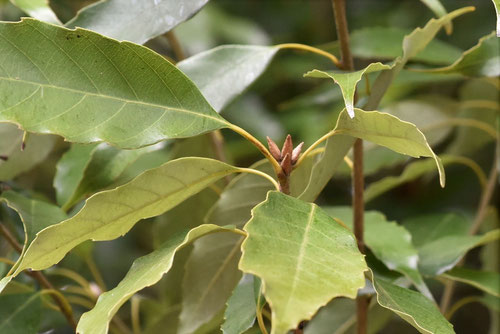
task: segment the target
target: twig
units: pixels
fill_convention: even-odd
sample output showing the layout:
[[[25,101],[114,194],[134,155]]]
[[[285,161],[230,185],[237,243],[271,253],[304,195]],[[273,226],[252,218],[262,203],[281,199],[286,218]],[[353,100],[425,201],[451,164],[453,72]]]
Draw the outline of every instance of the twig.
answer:
[[[360,139],[356,139],[353,149],[353,204],[354,232],[360,252],[364,253],[364,203],[363,196],[364,186],[363,163],[363,141]],[[338,39],[340,43],[341,57],[341,65],[343,69],[350,71],[354,71],[354,64],[352,55],[350,50],[349,39],[348,25],[347,25],[345,0],[332,0],[335,21]],[[356,300],[357,308],[357,334],[365,334],[367,331],[367,313],[369,301],[366,296],[358,296]],[[357,99],[355,95],[355,103]]]
[[[68,302],[61,293],[57,294],[51,294],[51,296],[54,301],[58,306],[60,310],[72,328],[76,330],[76,323],[73,317],[72,310]],[[22,247],[15,238],[6,227],[2,224],[0,224],[0,232],[14,249],[19,253],[23,252],[22,251]],[[28,274],[38,281],[40,285],[49,290],[57,291],[55,288],[40,271],[26,271],[27,275]]]
[[[176,36],[172,29],[165,34],[165,35],[174,53],[174,54],[178,61],[180,61],[186,58],[184,51],[181,46],[179,41]]]

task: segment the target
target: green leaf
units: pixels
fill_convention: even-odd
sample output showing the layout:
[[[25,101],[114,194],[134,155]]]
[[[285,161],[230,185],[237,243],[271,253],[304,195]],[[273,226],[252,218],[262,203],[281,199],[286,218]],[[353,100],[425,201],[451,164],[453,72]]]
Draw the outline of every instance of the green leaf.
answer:
[[[333,176],[341,164],[354,143],[355,139],[349,136],[341,135],[336,135],[327,139],[324,151],[316,163],[313,165],[308,184],[304,191],[297,197],[305,201],[311,202],[315,200]]]
[[[431,157],[435,160],[439,173],[441,186],[444,187],[445,183],[445,177],[443,165],[440,160],[430,147],[421,131],[416,126],[411,123],[402,121],[394,116],[376,111],[370,112],[355,108],[356,117],[352,119],[348,116],[346,112],[342,111],[338,119],[334,132],[338,134],[348,135],[370,141],[382,146],[384,146],[396,152],[414,157]]]
[[[3,138],[0,142],[0,154],[8,159],[5,161],[0,159],[0,181],[8,181],[29,170],[45,159],[52,150],[56,142],[56,136],[30,134],[27,138],[24,151],[20,151],[23,138],[23,131],[19,130],[15,125],[9,124],[0,124],[0,138]]]
[[[404,37],[412,32],[411,30],[392,27],[369,27],[355,30],[350,34],[349,38],[352,54],[357,58],[372,59],[384,59],[391,60],[401,56],[402,52],[401,47]],[[431,40],[426,48],[411,58],[412,61],[421,62],[432,64],[448,64],[460,57],[463,51],[453,45],[434,38]],[[340,54],[340,46],[338,41],[325,45],[324,49],[334,54]]]
[[[432,300],[434,298],[426,285],[418,270],[418,252],[412,243],[412,235],[403,227],[394,222],[387,221],[386,217],[382,213],[375,211],[366,211],[364,216],[365,220],[365,230],[364,234],[366,246],[370,248],[374,255],[390,269],[399,272],[408,277],[413,284],[427,297]],[[328,207],[323,209],[333,217],[339,219],[343,222],[352,230],[353,224],[353,213],[351,207]]]
[[[83,29],[70,30],[29,19],[25,19],[18,23],[0,23],[0,33],[3,37],[0,41],[2,52],[0,56],[0,121],[18,123],[27,131],[59,134],[70,141],[85,143],[104,141],[121,148],[136,148],[152,144],[170,138],[187,137],[226,127],[230,124],[217,114],[206,101],[193,83],[181,72],[161,56],[143,47],[127,42],[119,42]]]
[[[374,279],[374,287],[377,293],[377,300],[380,305],[391,310],[414,327],[421,333],[428,334],[454,334],[453,325],[449,323],[440,312],[434,303],[420,293],[404,288],[398,286],[381,279]]]
[[[495,8],[497,19],[496,36],[499,37],[500,37],[500,0],[492,0]]]
[[[13,191],[9,191],[3,192],[0,198],[0,202],[4,202],[11,208],[16,211],[19,215],[23,224],[24,232],[24,240],[22,252],[13,267],[13,269],[19,267],[23,260],[28,247],[33,241],[38,233],[45,228],[60,222],[67,218],[67,215],[57,206],[41,201],[27,198]],[[0,282],[0,292],[1,292],[15,275],[10,275],[3,278]]]
[[[353,72],[337,72],[331,71],[327,72],[316,70],[311,71],[305,74],[304,77],[325,78],[329,78],[339,85],[341,89],[347,111],[350,117],[354,119],[354,96],[357,84],[361,79],[364,74],[391,69],[391,66],[383,64],[379,62],[377,63],[373,63],[361,70]]]
[[[462,215],[454,213],[438,213],[412,217],[405,220],[403,223],[406,229],[410,231],[413,243],[417,248],[446,236],[462,236],[467,235],[470,225],[470,220]]]
[[[417,70],[432,73],[459,73],[471,77],[498,77],[500,74],[500,54],[499,49],[500,45],[498,39],[495,35],[495,31],[483,37],[479,40],[478,44],[463,53],[461,57],[452,64],[446,67],[431,69],[421,69]]]
[[[468,251],[474,248],[498,239],[500,236],[500,229],[499,229],[488,232],[481,236],[461,235],[449,236],[445,236],[425,244],[419,247],[419,259],[420,257],[419,267],[422,274],[430,276],[438,275],[453,268],[462,258]]]
[[[75,144],[63,157],[58,163],[56,175],[54,179],[54,185],[59,194],[58,203],[65,208],[70,208],[86,195],[91,194],[108,186],[114,182],[122,173],[127,167],[144,154],[159,149],[163,147],[162,143],[134,150],[123,150],[115,148],[104,143],[97,145],[87,145]]]
[[[77,326],[77,332],[81,334],[90,333],[100,333],[105,334],[108,330],[109,323],[118,310],[132,295],[146,287],[150,286],[158,282],[166,272],[170,270],[177,251],[194,240],[207,234],[218,232],[227,232],[234,231],[234,228],[211,225],[202,225],[191,230],[186,230],[171,237],[158,249],[147,255],[135,260],[129,271],[123,280],[113,289],[101,294],[94,308],[90,311],[83,314]]]
[[[61,24],[61,23],[55,14],[52,10],[49,5],[49,0],[10,0],[10,2],[34,18],[48,23]]]
[[[72,28],[80,27],[98,32],[99,33],[118,40],[125,40],[141,44],[172,29],[180,23],[188,19],[201,9],[209,0],[193,0],[186,2],[181,2],[174,0],[161,0],[147,1],[125,0],[108,0],[92,4],[79,11],[78,15],[65,25]]]
[[[183,281],[183,291],[182,310],[180,315],[179,334],[191,334],[202,325],[208,322],[221,311],[241,277],[241,272],[237,269],[241,254],[240,248],[242,237],[230,234],[216,234],[197,240],[185,267],[185,273]]]
[[[438,17],[442,17],[446,15],[447,14],[446,10],[439,0],[419,0],[422,2]],[[446,33],[449,35],[452,33],[452,23],[448,22],[445,26]]]
[[[0,332],[6,334],[35,334],[39,332],[42,310],[42,305],[39,293],[26,293],[22,294],[4,294],[0,295]]]
[[[417,179],[422,176],[435,170],[435,162],[426,160],[428,161],[416,161],[408,164],[399,176],[389,176],[370,184],[365,190],[364,197],[365,202],[368,202],[390,190],[395,188],[403,184]],[[441,160],[442,164],[445,165],[456,163],[462,163],[464,158],[450,155],[442,155]]]
[[[254,285],[254,276],[247,274],[245,274],[241,279],[228,301],[224,316],[224,322],[221,327],[223,334],[239,334],[244,332],[253,326],[256,317],[257,299]]]
[[[177,64],[178,68],[184,72],[196,85],[200,90],[204,96],[216,111],[220,112],[225,106],[246,89],[263,73],[275,55],[280,49],[276,46],[224,45],[201,53],[182,61]]]
[[[23,269],[30,268],[37,270],[44,269],[60,261],[68,251],[85,241],[90,239],[96,241],[111,240],[121,236],[128,232],[139,220],[156,216],[170,209],[225,176],[239,171],[239,169],[218,161],[204,158],[181,158],[167,163],[155,169],[147,171],[128,183],[115,189],[101,192],[89,198],[82,209],[74,216],[69,219],[41,231],[27,250],[26,254],[15,274],[16,275]]]
[[[481,271],[464,268],[458,268],[458,267],[442,274],[443,277],[471,285],[483,291],[495,296],[500,297],[500,274],[497,272],[491,272]]]
[[[254,274],[262,279],[263,292],[272,309],[272,334],[283,334],[296,327],[301,320],[310,319],[318,309],[333,298],[340,296],[355,297],[358,289],[363,287],[365,282],[363,273],[366,269],[366,263],[358,249],[353,235],[344,227],[334,221],[321,209],[314,204],[305,202],[274,191],[268,193],[267,199],[252,210],[252,218],[244,228],[249,233],[242,246],[243,255],[239,267],[245,272]]]

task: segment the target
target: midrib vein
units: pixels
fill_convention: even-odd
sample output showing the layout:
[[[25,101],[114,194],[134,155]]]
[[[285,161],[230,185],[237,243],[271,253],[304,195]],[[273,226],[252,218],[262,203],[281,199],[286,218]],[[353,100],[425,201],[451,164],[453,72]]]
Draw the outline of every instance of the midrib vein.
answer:
[[[0,80],[13,82],[29,84],[30,85],[49,88],[66,91],[74,93],[106,99],[114,100],[130,104],[145,105],[143,106],[153,107],[161,109],[165,109],[177,112],[185,113],[194,115],[205,118],[211,119],[225,125],[230,126],[230,125],[226,120],[206,114],[200,113],[185,109],[172,107],[143,101],[136,101],[124,98],[114,96],[110,95],[100,94],[63,87],[35,82],[19,79],[1,77]],[[1,116],[2,111],[0,111]]]

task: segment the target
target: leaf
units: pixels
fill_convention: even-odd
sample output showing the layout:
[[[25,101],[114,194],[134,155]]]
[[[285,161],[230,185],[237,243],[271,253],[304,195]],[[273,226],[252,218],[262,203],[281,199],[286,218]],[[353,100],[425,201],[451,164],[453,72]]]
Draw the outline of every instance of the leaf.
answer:
[[[101,192],[89,198],[82,209],[74,216],[60,223],[45,229],[39,233],[28,249],[24,258],[14,275],[27,268],[38,270],[44,269],[60,261],[70,250],[86,240],[102,241],[114,239],[127,233],[138,220],[156,216],[168,210],[225,176],[239,171],[239,169],[218,161],[204,158],[181,158],[167,163],[155,169],[147,171],[128,183],[115,189]]]
[[[158,249],[147,255],[136,259],[125,277],[115,288],[100,295],[99,299],[92,310],[83,314],[77,326],[77,333],[81,334],[90,333],[100,333],[105,334],[108,330],[109,323],[118,310],[132,295],[146,287],[150,286],[158,282],[167,271],[171,268],[176,252],[189,243],[198,238],[210,233],[219,232],[227,232],[234,231],[234,228],[228,227],[224,227],[208,225],[202,225],[191,230],[186,230],[171,237]]]
[[[239,334],[244,332],[253,326],[256,317],[257,299],[254,283],[254,276],[247,274],[245,274],[240,281],[227,302],[227,307],[225,311],[224,318],[225,320],[221,327],[223,334]]]
[[[65,193],[60,194],[60,204],[65,208],[70,208],[86,195],[91,194],[108,186],[114,182],[122,173],[127,167],[144,154],[164,147],[162,143],[134,150],[123,150],[115,148],[104,143],[97,145],[85,145],[77,144],[59,161],[57,166],[58,170],[55,177],[54,182],[56,188]]]
[[[439,0],[419,0],[423,3],[438,17],[442,17],[446,15],[447,14],[446,10]],[[452,23],[448,22],[445,26],[446,33],[449,35],[452,33]]]
[[[366,211],[364,216],[365,220],[365,230],[364,234],[366,246],[370,248],[374,255],[387,266],[390,270],[394,270],[408,277],[413,284],[429,299],[433,300],[433,296],[426,285],[418,270],[418,252],[412,243],[412,235],[402,226],[393,221],[388,221],[382,213],[375,211]],[[324,210],[332,216],[339,219],[344,223],[352,230],[353,228],[353,213],[351,207],[328,207]]]
[[[410,231],[413,243],[417,248],[446,236],[462,236],[467,235],[470,225],[470,220],[462,215],[454,213],[437,213],[435,214],[431,214],[419,216],[414,216],[405,220],[403,223],[406,229]]]
[[[35,334],[39,332],[42,310],[42,305],[39,293],[25,293],[21,294],[4,294],[0,295],[0,332],[7,334]]]
[[[430,276],[440,275],[444,272],[449,270],[455,266],[469,250],[500,238],[500,229],[497,229],[484,234],[481,236],[460,235],[450,236],[445,236],[425,244],[419,247],[419,259],[420,257],[419,267],[422,274]]]
[[[366,269],[366,263],[358,249],[353,235],[341,225],[336,223],[321,209],[314,204],[305,202],[274,191],[268,193],[267,199],[252,210],[252,218],[245,226],[248,235],[242,245],[243,254],[239,266],[242,271],[259,276],[262,280],[263,292],[272,309],[272,334],[286,333],[290,329],[295,328],[301,320],[310,319],[318,309],[333,298],[340,296],[355,297],[358,289],[364,286],[365,281],[363,273]]]
[[[241,237],[230,234],[215,234],[196,241],[192,252],[187,262],[183,282],[183,294],[182,307],[178,333],[183,334],[191,334],[202,325],[210,321],[219,312],[224,309],[225,304],[241,277],[241,272],[237,270],[240,257]]]
[[[2,193],[0,197],[0,202],[5,202],[7,206],[16,211],[19,215],[23,224],[24,232],[24,240],[22,252],[13,267],[13,269],[19,267],[23,260],[28,247],[33,241],[38,233],[45,228],[60,222],[67,218],[66,214],[57,206],[41,201],[27,198],[13,191],[9,190]],[[0,280],[0,292],[2,291],[15,275],[9,275]]]
[[[384,59],[391,60],[401,56],[402,52],[401,47],[404,37],[412,32],[411,30],[394,27],[383,27],[371,26],[371,27],[355,30],[350,34],[349,39],[352,53],[354,57],[368,59]],[[429,43],[426,48],[411,58],[412,61],[433,64],[448,64],[460,57],[462,50],[453,45],[434,38]],[[340,54],[340,46],[338,41],[324,45],[324,49],[334,54]]]
[[[391,69],[391,66],[378,62],[376,63],[372,63],[362,70],[347,73],[330,71],[328,72],[316,70],[311,71],[305,74],[304,77],[325,78],[329,78],[339,85],[341,89],[347,111],[350,117],[354,119],[354,96],[357,84],[361,79],[364,74]]]
[[[320,157],[318,161],[313,165],[308,184],[305,190],[297,197],[303,200],[311,202],[315,200],[343,162],[344,158],[351,148],[355,140],[355,139],[349,136],[341,135],[336,135],[327,139],[324,152]]]
[[[441,186],[444,187],[445,183],[445,177],[443,165],[440,160],[430,147],[421,131],[416,126],[411,123],[402,121],[396,117],[389,114],[374,111],[370,112],[355,108],[356,118],[350,119],[346,112],[342,111],[338,119],[334,132],[338,134],[348,135],[370,141],[379,145],[384,146],[396,152],[414,157],[431,157],[435,160],[439,173]]]
[[[380,305],[391,310],[414,327],[421,333],[430,334],[438,334],[455,333],[453,329],[453,325],[448,322],[439,311],[434,303],[420,293],[404,288],[398,286],[380,279],[374,279],[374,287],[377,293],[377,300]]]
[[[56,24],[61,24],[61,23],[55,14],[52,10],[49,5],[49,0],[10,0],[10,2],[34,18],[44,22]]]
[[[230,125],[212,109],[192,82],[180,71],[161,56],[143,47],[127,42],[119,42],[82,29],[71,30],[47,24],[31,19],[25,19],[18,23],[0,23],[0,33],[3,37],[0,41],[2,52],[0,56],[0,121],[20,124],[27,131],[59,134],[69,141],[85,143],[104,141],[120,148],[136,148],[152,144],[170,138],[187,137],[226,127]]]
[[[497,19],[496,36],[499,37],[500,37],[500,0],[492,0],[495,8]]]
[[[193,0],[186,2],[181,2],[174,0],[157,0],[151,1],[121,0],[108,0],[92,4],[79,11],[77,16],[65,25],[72,28],[79,27],[91,30],[112,38],[119,40],[125,40],[139,44],[141,44],[172,29],[180,23],[188,19],[201,9],[209,0]]]
[[[442,274],[443,277],[471,285],[481,290],[497,297],[500,297],[500,274],[497,272],[491,272],[481,271],[464,268],[458,268],[458,267]]]
[[[417,179],[422,176],[435,170],[435,166],[434,162],[426,160],[428,161],[416,161],[408,164],[399,176],[389,176],[370,184],[365,190],[364,197],[365,202],[368,202],[390,190],[395,188],[405,183],[407,183]],[[456,163],[462,163],[463,159],[461,157],[449,155],[443,155],[441,158],[442,165],[446,165]]]
[[[459,73],[471,77],[498,77],[500,74],[500,63],[499,42],[494,31],[488,35],[481,38],[477,44],[463,53],[461,57],[452,64],[445,67],[430,69],[417,69],[418,71],[422,71],[430,73]]]
[[[0,124],[0,155],[9,159],[6,161],[0,160],[0,181],[8,181],[29,170],[38,164],[46,158],[52,150],[56,142],[56,136],[30,134],[27,139],[24,151],[20,151],[24,132],[18,129],[15,125],[9,124]]]
[[[198,54],[180,62],[176,65],[196,84],[204,96],[216,111],[220,112],[225,106],[246,89],[262,74],[280,48],[275,46],[224,45]]]

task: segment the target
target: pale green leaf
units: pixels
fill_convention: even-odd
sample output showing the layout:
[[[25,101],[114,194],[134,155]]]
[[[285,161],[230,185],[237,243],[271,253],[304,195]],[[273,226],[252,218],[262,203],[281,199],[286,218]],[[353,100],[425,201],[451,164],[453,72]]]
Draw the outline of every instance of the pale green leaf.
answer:
[[[209,0],[193,0],[187,1],[165,0],[142,1],[132,0],[108,0],[98,2],[90,5],[79,11],[78,15],[65,25],[69,27],[80,27],[95,31],[99,33],[118,40],[125,40],[141,44],[172,29],[180,23],[188,19],[202,8]]]
[[[327,72],[323,71],[315,70],[309,72],[304,75],[306,77],[323,78],[327,78],[331,79],[340,86],[348,114],[352,119],[354,116],[354,96],[357,84],[361,79],[364,74],[391,69],[391,66],[383,64],[379,62],[377,63],[373,63],[361,70],[353,72],[337,72],[331,71]]]
[[[495,296],[500,297],[500,274],[497,272],[491,272],[481,271],[464,268],[454,268],[449,271],[442,274],[443,277],[471,285],[479,289]]]
[[[447,11],[439,0],[419,0],[422,2],[438,17],[442,17],[446,15]],[[449,22],[445,25],[446,32],[449,36],[452,32],[452,24],[453,23]]]
[[[26,293],[22,294],[4,294],[0,295],[0,332],[6,334],[35,334],[39,332],[42,310],[42,305],[39,293]]]
[[[399,176],[389,176],[370,184],[365,190],[364,197],[365,202],[368,202],[390,190],[403,184],[417,179],[422,176],[435,170],[435,162],[427,160],[425,161],[416,161],[408,164]],[[448,155],[442,155],[441,160],[442,164],[445,165],[464,162],[462,157]]]
[[[364,216],[365,222],[365,229],[364,236],[366,246],[370,248],[374,255],[390,269],[401,273],[408,277],[413,284],[425,295],[432,301],[433,297],[418,270],[418,252],[412,243],[412,236],[404,227],[392,221],[388,221],[382,213],[375,211],[366,211]],[[352,230],[353,222],[353,211],[351,207],[329,207],[324,208],[332,217],[340,219],[344,223]]]
[[[5,201],[6,205],[16,211],[19,215],[23,224],[24,232],[23,250],[13,267],[13,268],[17,268],[21,263],[28,247],[36,237],[37,233],[47,227],[58,223],[67,218],[66,214],[58,207],[49,203],[37,200],[27,198],[13,191],[4,191],[0,197],[0,203]],[[0,293],[14,276],[15,275],[10,275],[3,278],[0,282]]]
[[[268,193],[267,199],[252,210],[252,218],[245,227],[248,235],[242,246],[243,255],[239,267],[245,272],[254,274],[262,279],[263,292],[272,310],[272,334],[283,334],[296,327],[301,320],[310,319],[319,308],[335,297],[344,296],[354,298],[358,289],[364,286],[364,273],[367,267],[363,257],[359,251],[352,233],[329,217],[325,212],[314,204],[305,202],[274,191]]]
[[[245,274],[242,278],[230,297],[227,302],[227,307],[225,311],[224,318],[225,320],[221,327],[223,334],[239,334],[244,332],[250,328],[255,323],[257,303],[256,305],[257,297],[255,291],[254,276],[247,274]]]
[[[208,236],[196,241],[190,256],[185,266],[185,272],[183,282],[183,293],[182,308],[179,325],[179,334],[191,334],[202,325],[208,322],[221,311],[241,277],[241,272],[237,269],[241,254],[240,248],[242,236],[229,234],[217,234]]]
[[[405,36],[410,34],[412,30],[393,27],[375,27],[371,26],[369,27],[355,30],[350,34],[349,39],[352,54],[357,58],[391,60],[401,56],[402,52],[401,45]],[[463,51],[453,45],[435,38],[431,40],[426,48],[411,58],[412,61],[422,62],[432,64],[448,64],[460,57]],[[340,46],[338,41],[324,45],[324,49],[334,54],[340,54]]]
[[[147,255],[135,260],[129,271],[123,280],[113,289],[102,294],[93,309],[82,316],[78,324],[77,331],[80,334],[93,333],[100,333],[105,334],[108,330],[109,323],[118,310],[132,295],[146,287],[150,286],[158,282],[166,272],[168,272],[172,266],[176,252],[189,243],[198,238],[210,233],[219,232],[231,232],[234,228],[223,227],[212,225],[202,225],[191,230],[186,230],[171,237],[158,249]]]
[[[59,134],[70,141],[85,143],[103,141],[122,148],[136,148],[152,144],[170,138],[187,137],[226,127],[230,124],[219,116],[206,101],[193,83],[181,72],[161,56],[143,47],[127,42],[119,42],[86,30],[71,30],[47,24],[31,19],[25,19],[18,23],[0,23],[0,33],[3,37],[0,41],[1,54],[0,61],[0,121],[18,123],[27,131]]]
[[[445,183],[445,177],[443,165],[440,160],[428,144],[425,137],[417,127],[411,123],[403,121],[392,115],[375,111],[370,112],[359,109],[355,109],[356,117],[352,119],[348,116],[346,112],[342,111],[338,119],[334,132],[343,135],[348,135],[370,141],[379,145],[384,146],[396,152],[414,157],[431,157],[435,160],[439,173],[441,186],[444,187]]]
[[[0,158],[0,181],[7,181],[13,179],[18,175],[29,170],[45,159],[52,150],[56,141],[56,136],[30,134],[27,138],[24,151],[20,151],[23,138],[23,131],[19,130],[15,125],[9,124],[0,124],[0,155],[8,159],[6,161]]]
[[[49,23],[57,24],[61,24],[61,23],[55,14],[52,10],[49,5],[49,0],[10,0],[10,2],[32,17],[39,20]]]
[[[220,112],[225,106],[246,89],[263,73],[274,56],[280,48],[275,46],[224,45],[201,53],[182,61],[177,64],[178,68],[184,72],[197,86],[208,101],[216,111]]]
[[[486,233],[480,236],[460,235],[445,236],[418,247],[420,260],[419,267],[422,274],[432,276],[438,275],[453,268],[463,257],[469,250],[482,245],[499,239],[500,235],[500,228]]]
[[[424,69],[418,70],[432,73],[459,73],[471,77],[498,77],[500,74],[500,43],[494,32],[481,38],[477,44],[463,53],[461,57],[452,64],[446,67],[431,69]]]
[[[167,163],[157,168],[145,172],[130,182],[115,189],[101,192],[94,195],[87,200],[84,207],[74,216],[69,219],[41,231],[30,246],[15,274],[26,268],[38,270],[44,269],[60,261],[72,248],[89,239],[97,241],[114,239],[127,233],[139,220],[156,216],[170,209],[225,176],[239,171],[239,169],[216,160],[201,158],[181,158]]]
[[[455,333],[452,325],[444,317],[433,302],[418,292],[403,288],[383,280],[374,278],[374,287],[377,293],[377,300],[380,305],[391,310],[414,327],[421,333],[428,334],[451,334]]]

